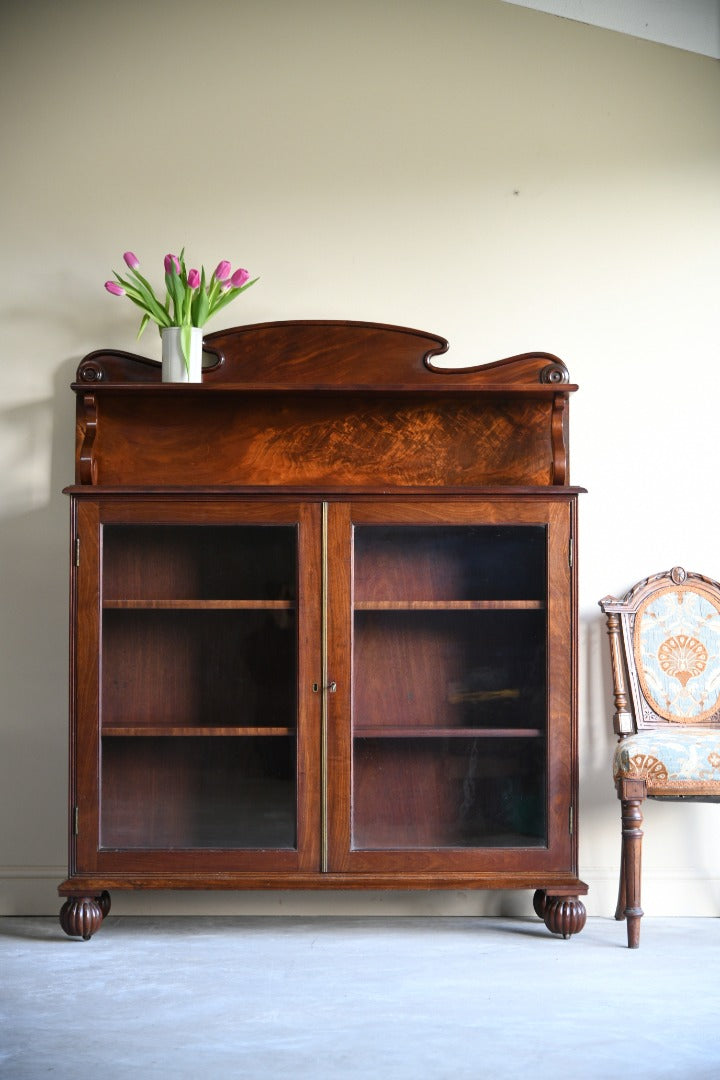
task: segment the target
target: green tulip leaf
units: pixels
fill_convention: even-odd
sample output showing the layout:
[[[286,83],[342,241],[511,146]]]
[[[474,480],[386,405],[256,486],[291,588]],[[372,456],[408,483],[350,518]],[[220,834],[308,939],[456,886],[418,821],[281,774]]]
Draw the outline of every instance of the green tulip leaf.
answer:
[[[190,324],[185,324],[180,327],[180,336],[181,348],[185,362],[186,369],[189,376],[190,366],[191,328]]]

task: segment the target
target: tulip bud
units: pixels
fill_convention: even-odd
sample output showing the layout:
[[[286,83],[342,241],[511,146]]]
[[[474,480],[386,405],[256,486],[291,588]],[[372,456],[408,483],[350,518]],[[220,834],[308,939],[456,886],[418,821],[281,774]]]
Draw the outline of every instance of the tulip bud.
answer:
[[[108,281],[105,283],[105,287],[108,292],[116,296],[121,296],[125,295],[125,289],[114,281]]]
[[[188,271],[187,278],[187,284],[193,290],[198,288],[200,284],[200,274],[198,270],[193,268]]]
[[[178,257],[171,254],[165,255],[164,263],[165,273],[172,273],[174,270],[178,275],[180,272],[180,262]]]
[[[123,257],[125,262],[129,268],[133,269],[137,269],[139,265],[139,261],[133,252],[129,251],[124,253]]]
[[[218,265],[213,276],[219,282],[224,282],[230,277],[231,269],[231,265],[227,260],[223,260]]]
[[[235,288],[241,288],[246,283],[249,278],[249,272],[245,269],[237,269],[231,277],[231,285]]]

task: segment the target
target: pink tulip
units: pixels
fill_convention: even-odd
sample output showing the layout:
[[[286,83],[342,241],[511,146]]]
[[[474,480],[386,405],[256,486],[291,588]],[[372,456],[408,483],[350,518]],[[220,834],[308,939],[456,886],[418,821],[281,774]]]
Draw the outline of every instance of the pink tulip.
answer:
[[[231,277],[231,285],[235,288],[241,288],[246,283],[249,278],[249,272],[245,269],[237,269]]]
[[[164,263],[165,272],[169,274],[174,271],[179,274],[181,268],[179,258],[175,255],[169,254],[165,256]]]
[[[129,268],[133,269],[137,269],[139,265],[139,261],[133,252],[129,251],[124,253],[123,257],[125,262]]]
[[[227,260],[223,260],[218,265],[213,276],[219,282],[224,282],[230,277],[231,269],[231,264]]]
[[[194,290],[199,287],[200,283],[200,274],[198,270],[193,268],[194,269],[189,270],[187,276],[187,283],[190,288]]]
[[[121,296],[125,295],[125,289],[114,281],[106,281],[105,286],[106,290],[110,293],[117,296]]]

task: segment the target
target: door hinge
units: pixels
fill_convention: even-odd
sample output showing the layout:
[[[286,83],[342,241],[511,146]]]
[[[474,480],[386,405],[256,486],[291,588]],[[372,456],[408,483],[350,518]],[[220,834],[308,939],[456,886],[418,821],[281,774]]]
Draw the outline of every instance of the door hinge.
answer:
[[[79,833],[79,808],[77,805],[73,807],[73,835],[77,836]]]
[[[572,536],[569,538],[568,555],[568,559],[569,567],[573,568],[574,554],[574,539]]]
[[[573,836],[574,828],[574,809],[572,805],[569,808],[569,834]]]
[[[75,566],[79,568],[80,562],[80,538],[76,536],[75,541]]]

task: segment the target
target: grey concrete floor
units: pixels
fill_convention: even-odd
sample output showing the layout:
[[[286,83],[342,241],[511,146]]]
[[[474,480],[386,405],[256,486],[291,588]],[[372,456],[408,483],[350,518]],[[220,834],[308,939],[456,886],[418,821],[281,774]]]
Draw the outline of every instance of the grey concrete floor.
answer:
[[[566,942],[549,934],[540,922],[522,919],[469,918],[305,917],[239,918],[115,917],[111,914],[91,942],[69,940],[51,918],[0,918],[0,1077],[18,1079],[98,1077],[106,1080],[187,1078],[259,1080],[361,1078],[404,1080],[563,1077],[572,1080],[632,1076],[634,1080],[716,1080],[720,1077],[719,978],[720,919],[643,919],[641,949],[626,950],[624,926],[611,919],[590,919],[582,933]]]

